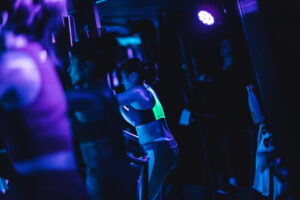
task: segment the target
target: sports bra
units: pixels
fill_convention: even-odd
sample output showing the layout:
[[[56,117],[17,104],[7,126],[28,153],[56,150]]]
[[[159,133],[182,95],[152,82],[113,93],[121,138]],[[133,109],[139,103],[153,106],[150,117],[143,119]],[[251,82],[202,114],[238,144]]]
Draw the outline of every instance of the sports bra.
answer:
[[[133,121],[135,126],[143,125],[149,123],[153,121],[159,120],[165,118],[165,116],[163,108],[155,92],[150,86],[145,84],[146,89],[150,92],[154,98],[155,102],[153,107],[149,109],[141,110],[136,109],[129,105],[128,107],[127,105],[128,111],[128,117]]]

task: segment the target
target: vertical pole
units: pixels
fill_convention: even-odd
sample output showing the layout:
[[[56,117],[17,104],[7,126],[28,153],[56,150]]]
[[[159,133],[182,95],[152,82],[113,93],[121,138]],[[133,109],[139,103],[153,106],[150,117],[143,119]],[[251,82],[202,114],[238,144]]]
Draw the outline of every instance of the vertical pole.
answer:
[[[68,6],[68,14],[73,16],[74,18],[77,33],[79,40],[89,38],[96,38],[101,36],[102,35],[102,31],[99,13],[99,11],[95,0],[72,0],[72,1]]]
[[[148,170],[149,172],[148,167],[149,160],[148,158],[147,163],[144,164],[143,171],[143,180],[142,180],[143,182],[142,185],[143,183],[142,200],[148,200],[148,181],[149,177]]]

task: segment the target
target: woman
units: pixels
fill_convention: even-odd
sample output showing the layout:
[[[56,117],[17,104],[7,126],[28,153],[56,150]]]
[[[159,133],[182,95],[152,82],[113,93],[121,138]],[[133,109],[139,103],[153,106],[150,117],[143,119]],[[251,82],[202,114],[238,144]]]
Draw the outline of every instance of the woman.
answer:
[[[0,138],[4,141],[9,156],[17,176],[16,185],[20,199],[31,200],[63,200],[67,199],[78,200],[89,199],[82,181],[78,173],[74,159],[71,132],[67,115],[67,106],[63,89],[56,73],[50,51],[52,45],[50,33],[56,33],[57,25],[61,20],[61,14],[65,7],[65,1],[50,1],[0,0],[0,6],[0,39],[1,44],[0,61]]]
[[[92,41],[82,41],[76,44],[71,51],[71,64],[68,70],[72,84],[75,89],[72,89],[67,92],[67,96],[70,109],[73,113],[73,118],[72,123],[74,132],[74,136],[80,143],[81,152],[86,168],[86,182],[89,193],[93,200],[106,200],[117,199],[132,200],[136,198],[136,185],[137,173],[134,177],[134,172],[129,163],[125,150],[125,142],[122,133],[122,119],[119,113],[117,105],[117,101],[110,88],[107,81],[107,74],[115,65],[116,60],[114,56],[115,54],[113,47],[115,43],[114,37],[106,36],[100,38]]]
[[[121,107],[120,110],[125,120],[133,126],[134,126],[139,137],[139,142],[148,155],[149,159],[148,167],[149,173],[148,178],[148,200],[155,200],[161,189],[165,179],[168,175],[175,167],[178,161],[178,150],[177,145],[168,127],[162,106],[155,92],[150,85],[155,80],[156,76],[155,69],[152,74],[151,69],[145,65],[138,59],[134,58],[129,60],[120,66],[122,81],[125,91],[117,95],[117,99]]]

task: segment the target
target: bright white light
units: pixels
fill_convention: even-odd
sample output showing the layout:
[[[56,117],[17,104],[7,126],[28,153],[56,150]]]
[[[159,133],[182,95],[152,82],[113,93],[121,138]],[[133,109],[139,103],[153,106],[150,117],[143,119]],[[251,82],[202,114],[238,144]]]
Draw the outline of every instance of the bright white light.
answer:
[[[198,15],[199,20],[203,23],[207,25],[213,25],[214,23],[214,18],[209,12],[205,11],[204,12],[203,10],[199,12]]]

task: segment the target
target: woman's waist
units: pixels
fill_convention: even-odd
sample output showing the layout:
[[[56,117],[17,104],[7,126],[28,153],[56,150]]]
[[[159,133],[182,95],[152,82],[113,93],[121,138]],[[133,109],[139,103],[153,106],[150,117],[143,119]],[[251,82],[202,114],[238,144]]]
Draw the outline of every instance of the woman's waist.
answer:
[[[170,142],[175,141],[174,137],[172,136],[170,132],[164,132],[166,131],[158,132],[143,132],[137,131],[139,138],[139,143],[142,145],[149,143],[156,142]]]
[[[172,137],[161,137],[157,138],[151,141],[149,141],[145,143],[141,144],[144,149],[149,149],[146,147],[150,146],[164,144],[166,144],[171,147],[176,147],[177,149],[177,144],[176,140]]]
[[[170,132],[170,131],[166,125],[160,121],[156,121],[144,125],[136,126],[136,131],[139,137],[139,141],[141,145],[142,144],[150,142],[157,140],[161,140],[162,138],[166,138],[173,139],[173,137]]]
[[[137,132],[139,139],[139,143],[142,145],[147,143],[156,141],[161,140],[166,140],[164,139],[168,138],[164,132],[151,132],[141,131],[137,131]]]

